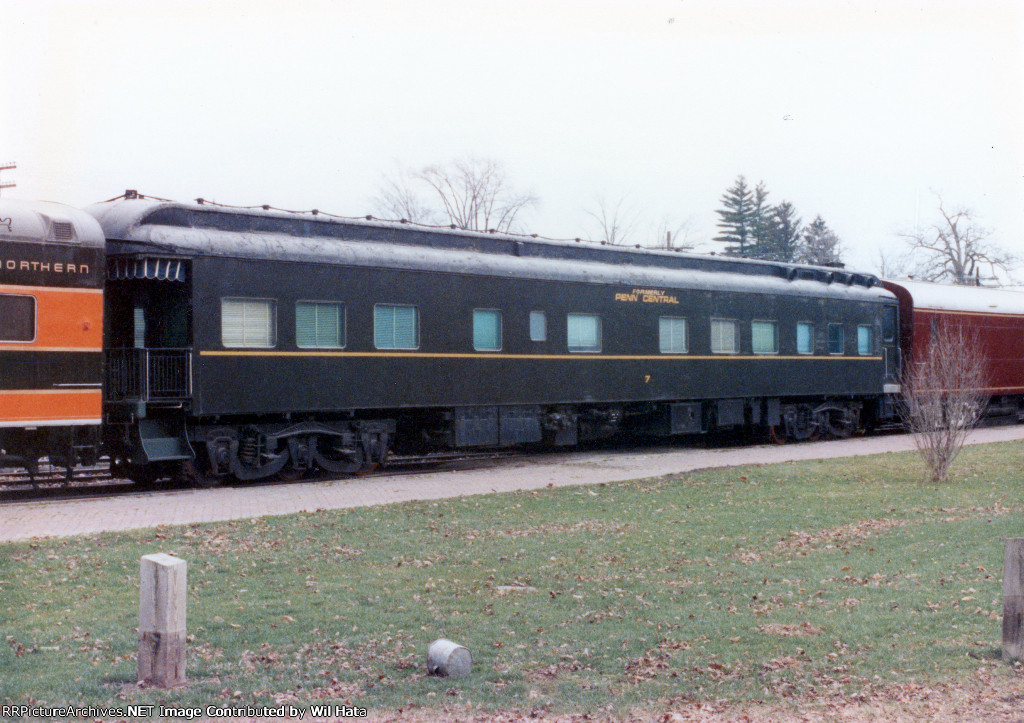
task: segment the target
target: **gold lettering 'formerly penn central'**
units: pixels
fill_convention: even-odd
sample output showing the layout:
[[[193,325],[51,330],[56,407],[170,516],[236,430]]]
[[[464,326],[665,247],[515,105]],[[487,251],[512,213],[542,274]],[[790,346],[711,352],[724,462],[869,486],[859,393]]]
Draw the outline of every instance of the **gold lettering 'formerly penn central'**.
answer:
[[[668,294],[663,289],[642,289],[634,288],[628,293],[616,293],[614,299],[619,302],[642,303],[667,304],[679,304],[677,296]]]

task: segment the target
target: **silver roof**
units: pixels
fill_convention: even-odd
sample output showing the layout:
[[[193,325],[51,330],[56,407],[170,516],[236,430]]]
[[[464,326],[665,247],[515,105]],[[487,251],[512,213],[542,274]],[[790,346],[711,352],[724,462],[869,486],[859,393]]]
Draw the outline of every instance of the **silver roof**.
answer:
[[[9,241],[25,243],[51,243],[95,247],[104,247],[104,233],[96,219],[84,211],[60,203],[7,199],[0,199],[0,241]]]
[[[108,250],[111,254],[213,256],[268,259],[281,261],[431,271],[512,278],[600,283],[637,288],[687,289],[851,299],[870,301],[895,298],[880,286],[868,286],[876,280],[869,274],[759,261],[585,245],[516,236],[418,228],[403,224],[373,221],[343,220],[259,210],[229,210],[197,204],[176,204],[137,199],[96,204],[88,209],[100,222],[112,244]],[[266,219],[286,219],[299,223],[291,234],[275,230],[255,230],[262,225],[274,228]],[[189,225],[181,220],[190,213],[203,215],[203,222]],[[168,211],[181,212],[170,222]]]

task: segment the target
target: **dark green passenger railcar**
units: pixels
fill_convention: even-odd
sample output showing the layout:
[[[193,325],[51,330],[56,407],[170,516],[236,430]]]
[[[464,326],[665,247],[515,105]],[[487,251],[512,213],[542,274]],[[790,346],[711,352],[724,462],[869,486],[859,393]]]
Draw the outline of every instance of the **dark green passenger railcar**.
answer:
[[[689,434],[738,427],[761,428],[779,438],[807,439],[826,432],[842,437],[887,415],[898,378],[896,300],[873,276],[834,269],[415,227],[410,225],[129,198],[91,207],[108,238],[107,349],[118,378],[108,379],[107,414],[123,461],[137,473],[182,462],[200,477],[228,474],[244,479],[321,467],[342,473],[384,460],[389,449],[425,450],[533,443],[569,444],[623,430],[656,435]]]

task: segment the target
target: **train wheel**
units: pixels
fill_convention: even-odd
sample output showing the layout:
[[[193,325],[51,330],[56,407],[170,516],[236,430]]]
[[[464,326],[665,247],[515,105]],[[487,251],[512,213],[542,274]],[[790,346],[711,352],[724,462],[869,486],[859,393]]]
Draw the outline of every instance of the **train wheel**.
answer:
[[[357,443],[349,447],[338,446],[337,442],[331,438],[316,438],[312,449],[314,462],[322,469],[333,474],[350,475],[358,473],[368,466],[367,460],[362,445]]]
[[[849,438],[855,430],[854,423],[844,418],[837,420],[833,417],[830,417],[828,428],[829,433],[836,438],[842,439]]]
[[[278,472],[277,475],[280,480],[286,482],[294,482],[302,479],[310,472],[310,468],[297,468],[292,466],[288,466]]]
[[[858,431],[861,425],[861,417],[860,413],[861,409],[859,405],[854,406],[853,405],[838,409],[833,409],[826,412],[827,416],[827,428],[829,433],[833,436],[841,439],[848,438]]]
[[[788,440],[796,442],[815,442],[821,437],[822,428],[827,426],[827,419],[813,409],[810,405],[804,404],[783,406],[781,424],[771,427],[769,433],[771,439],[779,445]]]
[[[254,426],[248,426],[239,433],[237,441],[230,443],[227,453],[230,472],[238,481],[248,481],[266,479],[276,475],[290,462],[290,455],[287,449],[281,448],[279,441],[266,435]]]
[[[311,472],[314,465],[312,450],[314,443],[309,437],[289,437],[288,442],[289,460],[285,467],[277,473],[278,478],[286,482],[290,482],[300,480]]]
[[[813,442],[818,440],[821,434],[819,417],[811,406],[806,404],[796,405],[791,413],[786,415],[785,419],[788,436],[795,441],[804,442]]]

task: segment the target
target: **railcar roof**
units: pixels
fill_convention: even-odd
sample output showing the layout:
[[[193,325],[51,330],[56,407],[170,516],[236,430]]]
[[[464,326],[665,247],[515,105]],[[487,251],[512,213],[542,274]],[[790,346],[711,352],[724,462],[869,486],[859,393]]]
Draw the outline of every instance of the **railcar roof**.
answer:
[[[955,311],[1009,315],[1024,315],[1024,292],[1005,289],[984,288],[916,281],[894,280],[887,280],[887,282],[905,289],[911,296],[914,308],[935,309],[946,311]]]
[[[202,255],[416,269],[525,278],[613,283],[642,287],[658,286],[863,299],[891,298],[872,274],[782,263],[548,240],[522,236],[449,230],[391,222],[328,218],[318,215],[153,201],[146,199],[125,199],[93,205],[87,210],[98,218],[111,243],[107,250],[113,254]]]
[[[81,210],[59,203],[10,199],[0,199],[0,240],[27,243],[51,243],[95,247],[103,247],[105,241],[103,231],[94,217]]]

